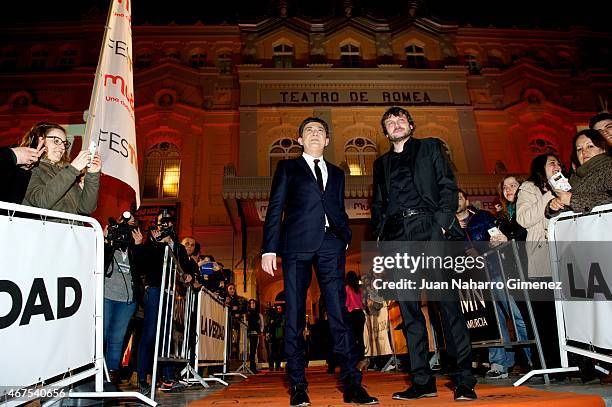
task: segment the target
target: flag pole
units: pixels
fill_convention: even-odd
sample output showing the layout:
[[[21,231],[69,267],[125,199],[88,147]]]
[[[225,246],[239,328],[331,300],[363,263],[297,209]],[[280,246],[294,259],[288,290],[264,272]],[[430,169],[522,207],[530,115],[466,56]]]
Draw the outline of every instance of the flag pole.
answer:
[[[96,69],[94,80],[94,84],[90,100],[89,107],[87,111],[87,116],[85,132],[82,148],[84,149],[88,146],[91,139],[91,134],[93,122],[95,115],[95,101],[97,98],[99,91],[100,74],[102,59],[108,39],[108,35],[110,28],[110,20],[115,7],[115,0],[111,0],[111,2],[107,16],[101,49]]]

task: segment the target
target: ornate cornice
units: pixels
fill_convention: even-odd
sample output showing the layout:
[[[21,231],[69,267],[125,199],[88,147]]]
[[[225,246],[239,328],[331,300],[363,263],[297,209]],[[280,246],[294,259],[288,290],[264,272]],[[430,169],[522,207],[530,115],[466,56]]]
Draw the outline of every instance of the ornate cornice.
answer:
[[[223,198],[226,200],[268,200],[269,194],[272,182],[272,177],[243,177],[235,176],[232,171],[226,168],[226,174],[223,180]],[[459,173],[457,176],[457,183],[469,195],[477,196],[480,195],[497,195],[497,185],[505,174],[475,174]],[[370,198],[372,195],[372,176],[346,176],[345,198]]]

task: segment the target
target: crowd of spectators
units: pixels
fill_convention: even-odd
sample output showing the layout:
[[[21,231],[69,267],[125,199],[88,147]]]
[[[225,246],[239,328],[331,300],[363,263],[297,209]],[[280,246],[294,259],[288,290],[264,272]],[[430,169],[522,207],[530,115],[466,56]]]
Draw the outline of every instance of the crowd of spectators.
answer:
[[[131,352],[137,362],[135,366],[141,391],[148,390],[157,323],[163,256],[165,246],[170,246],[177,258],[183,271],[182,283],[198,290],[203,287],[229,308],[232,321],[232,354],[237,356],[241,321],[247,323],[251,350],[249,357],[251,371],[257,373],[256,354],[261,338],[265,333],[270,370],[279,370],[281,366],[284,329],[283,304],[270,305],[263,318],[259,303],[254,299],[247,300],[237,294],[231,271],[204,250],[195,238],[187,236],[179,242],[174,225],[175,217],[161,211],[148,234],[141,231],[132,215],[121,221],[130,225],[129,234],[119,239],[116,232],[109,237],[107,228],[105,253],[104,336],[106,361],[112,381],[119,382],[121,360],[131,333],[139,332],[132,340]],[[489,213],[469,206],[469,197],[460,190],[457,219],[471,241],[527,241],[527,274],[530,279],[550,280],[552,276],[546,239],[550,218],[564,211],[588,212],[596,206],[612,202],[612,159],[609,154],[612,141],[612,114],[600,113],[590,121],[590,129],[578,132],[572,140],[571,168],[567,172],[562,158],[551,152],[533,158],[528,178],[524,180],[518,175],[505,175],[499,186],[500,205],[497,213]],[[43,122],[35,125],[26,133],[19,146],[0,149],[0,167],[3,183],[0,200],[76,214],[89,215],[96,209],[100,179],[101,160],[99,154],[83,150],[70,161],[68,153],[70,145],[64,128],[56,124]],[[358,276],[354,273],[347,278],[347,305],[353,330],[358,338],[362,338],[365,314],[378,311],[383,304],[376,295],[360,288]],[[544,348],[547,365],[559,365],[553,302],[539,302],[533,308]],[[502,348],[491,348],[489,352],[490,369],[487,375],[492,378],[506,377],[514,362],[513,351]],[[500,314],[512,314],[519,325],[519,339],[526,339],[525,324],[513,298],[509,302],[501,301]],[[162,366],[162,390],[174,391],[178,386],[173,366]],[[569,188],[560,188],[549,180],[559,174],[569,179]],[[493,225],[499,229],[499,235],[494,236],[487,232]],[[357,344],[364,361],[364,345],[362,340]],[[194,347],[196,331],[187,339]],[[508,330],[503,323],[502,332],[507,340]],[[526,359],[532,364],[531,353],[527,350]],[[141,320],[139,328],[134,327],[133,320]]]

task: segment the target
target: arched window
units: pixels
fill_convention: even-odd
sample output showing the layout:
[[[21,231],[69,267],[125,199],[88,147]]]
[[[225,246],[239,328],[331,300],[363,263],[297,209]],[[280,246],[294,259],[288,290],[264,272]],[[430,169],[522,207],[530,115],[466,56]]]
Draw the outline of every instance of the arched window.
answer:
[[[358,45],[351,43],[347,43],[349,44],[342,45],[340,49],[341,63],[342,67],[349,68],[355,68],[360,67],[361,63],[360,54],[360,49]]]
[[[571,70],[575,68],[574,63],[571,57],[568,53],[564,52],[559,52],[558,57],[558,64],[559,68],[564,69],[569,69]]]
[[[12,71],[16,69],[17,65],[17,60],[18,54],[16,49],[12,47],[7,48],[3,49],[1,58],[0,67],[3,71]]]
[[[168,48],[165,52],[165,58],[166,58],[180,62],[181,58],[180,52],[177,50],[173,48],[169,49]]]
[[[191,67],[196,68],[202,68],[206,66],[207,62],[207,56],[203,51],[197,50],[195,51],[194,51],[190,54],[189,63]]]
[[[283,138],[274,142],[271,147],[269,155],[270,161],[270,176],[274,173],[277,164],[280,160],[287,159],[295,158],[299,157],[302,153],[302,148],[296,140],[291,139],[287,138]]]
[[[349,168],[350,175],[371,175],[373,172],[373,163],[377,155],[377,149],[375,144],[371,140],[360,137],[349,140],[345,145],[345,154],[346,162]]]
[[[474,53],[466,53],[464,56],[464,63],[468,70],[471,74],[476,74],[480,73],[480,64],[479,64],[477,55]]]
[[[502,55],[500,51],[494,50],[490,50],[487,56],[488,64],[489,67],[498,68],[503,68],[505,64]]]
[[[545,138],[539,137],[534,137],[528,144],[528,151],[534,156],[538,155],[552,152],[553,153],[557,153],[557,148],[552,142]]]
[[[75,66],[78,53],[77,50],[71,47],[67,47],[62,49],[58,62],[58,66],[64,68],[70,68]]]
[[[230,74],[232,70],[232,56],[231,52],[227,51],[221,51],[217,56],[217,67],[219,71],[220,74]]]
[[[424,48],[417,45],[412,44],[405,48],[406,55],[407,67],[412,68],[426,68],[426,56],[425,58]]]
[[[179,150],[174,144],[167,142],[162,142],[150,148],[145,157],[145,164],[144,185],[143,198],[150,199],[178,198],[179,190],[180,172],[181,162]]]
[[[48,50],[38,47],[33,49],[32,48],[30,63],[30,68],[33,70],[44,70],[47,68],[48,58]]]
[[[291,68],[293,64],[294,54],[294,47],[286,43],[282,43],[273,47],[273,62],[275,68]]]
[[[141,69],[150,67],[152,65],[153,57],[151,51],[147,50],[145,50],[138,53],[136,60],[136,64],[137,68],[141,68]]]

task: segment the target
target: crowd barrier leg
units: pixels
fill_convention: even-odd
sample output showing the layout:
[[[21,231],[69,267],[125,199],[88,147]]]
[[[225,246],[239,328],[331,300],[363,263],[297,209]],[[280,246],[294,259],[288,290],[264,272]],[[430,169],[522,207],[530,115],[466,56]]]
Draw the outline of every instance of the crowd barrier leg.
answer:
[[[557,373],[564,373],[578,371],[579,367],[570,367],[567,352],[564,352],[562,347],[560,347],[560,355],[562,367],[558,368],[547,368],[544,359],[541,343],[539,339],[539,335],[530,301],[529,300],[528,293],[524,290],[527,300],[528,310],[533,329],[539,356],[542,364],[543,369],[532,370],[512,384],[517,387],[521,385],[531,378],[537,375],[543,374],[546,385],[550,383],[548,374]],[[565,328],[563,316],[562,306],[558,299],[558,294],[555,292],[555,308],[557,328],[560,340],[565,337]],[[522,280],[524,275],[521,264],[519,260],[518,264],[520,276]],[[515,244],[513,244],[514,254],[518,260],[518,251]],[[554,272],[553,274],[553,281],[557,280]],[[549,248],[554,248],[554,245],[550,245]]]
[[[224,349],[224,356],[223,373],[215,373],[214,376],[223,376],[221,377],[230,376],[239,376],[243,378],[247,378],[248,377],[239,372],[228,372],[229,368],[229,353],[230,355],[229,349],[231,349],[231,325],[229,315],[229,308],[226,312],[226,336],[225,334],[226,341]]]

